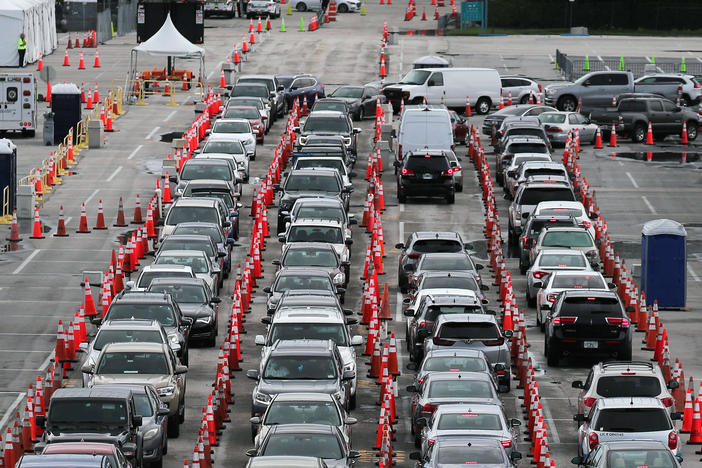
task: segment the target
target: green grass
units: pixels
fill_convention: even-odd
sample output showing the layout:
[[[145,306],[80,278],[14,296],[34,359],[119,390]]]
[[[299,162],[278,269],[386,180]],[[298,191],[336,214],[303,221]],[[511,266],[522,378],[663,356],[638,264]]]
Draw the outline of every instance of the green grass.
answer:
[[[478,27],[471,27],[462,30],[458,29],[447,30],[446,34],[450,36],[476,36],[481,33],[496,34],[523,35],[558,35],[569,32],[566,28],[523,29],[513,28],[487,28],[484,32]],[[589,35],[616,35],[639,36],[680,36],[687,37],[702,36],[702,29],[698,30],[675,30],[669,31],[638,29],[636,30],[611,29],[605,30],[591,30],[589,30]]]

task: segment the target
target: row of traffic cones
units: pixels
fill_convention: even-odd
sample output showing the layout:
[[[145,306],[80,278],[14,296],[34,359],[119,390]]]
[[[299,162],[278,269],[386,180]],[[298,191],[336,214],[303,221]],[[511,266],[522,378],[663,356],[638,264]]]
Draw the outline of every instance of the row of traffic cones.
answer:
[[[67,49],[77,48],[84,47],[82,48],[97,47],[97,35],[95,30],[91,30],[83,34],[82,47],[79,37],[78,33],[75,34],[75,41],[71,41],[71,33],[69,32],[67,44]]]
[[[100,68],[101,64],[98,50],[96,47],[93,64],[93,68]],[[81,50],[79,57],[79,62],[78,69],[82,70],[86,69],[85,61],[83,52]],[[65,51],[63,62],[61,66],[67,67],[71,67],[69,58],[68,47]],[[41,67],[43,67],[43,59],[41,62]],[[40,65],[38,65],[38,70],[41,70]]]

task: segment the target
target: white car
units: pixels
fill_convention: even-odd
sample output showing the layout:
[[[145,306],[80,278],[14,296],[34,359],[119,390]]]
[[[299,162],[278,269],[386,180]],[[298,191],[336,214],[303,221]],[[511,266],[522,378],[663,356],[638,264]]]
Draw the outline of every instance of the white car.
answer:
[[[555,301],[558,294],[564,290],[579,289],[606,291],[610,289],[608,284],[605,280],[601,273],[592,271],[579,271],[567,270],[565,271],[553,271],[548,275],[538,281],[534,281],[533,285],[537,289],[536,298],[536,305],[537,309],[536,320],[542,331],[544,331],[545,325],[544,319],[547,312]]]
[[[279,18],[281,14],[281,8],[279,0],[249,0],[247,6],[246,14],[247,18],[259,17],[263,18],[267,17],[274,18]]]
[[[246,151],[247,156],[254,161],[256,154],[256,140],[251,125],[247,119],[226,119],[222,118],[215,121],[211,129],[207,130],[208,135],[215,136],[220,139],[223,136],[233,138],[241,141]]]
[[[236,169],[242,176],[244,182],[249,181],[249,159],[241,141],[235,137],[229,137],[225,135],[218,135],[208,138],[201,150],[196,151],[196,158],[221,159],[226,159],[233,158],[236,163]]]
[[[291,0],[292,8],[300,12],[308,11],[318,11],[322,9],[322,4],[321,0]],[[337,9],[339,13],[353,12],[360,11],[361,7],[361,2],[356,0],[341,0],[337,2]]]
[[[210,258],[204,251],[184,250],[170,250],[158,253],[154,260],[154,265],[184,265],[190,267],[197,278],[201,278],[206,282],[213,296],[217,296],[219,291],[218,285],[219,281],[219,277],[222,273],[220,267],[212,262]]]
[[[509,93],[511,90],[512,104],[528,104],[530,95],[532,95],[535,103],[537,94],[541,93],[543,98],[543,90],[542,86],[532,79],[519,75],[500,76],[502,90],[506,106]]]
[[[339,173],[343,181],[345,187],[351,187],[350,174],[346,165],[341,157],[331,157],[301,156],[299,154],[294,164],[293,170],[318,167],[336,169]]]
[[[589,261],[583,252],[579,250],[563,249],[549,249],[540,252],[527,272],[527,299],[530,304],[536,300],[536,295],[539,288],[537,283],[542,284],[548,276],[557,271],[593,271]]]
[[[591,218],[582,203],[578,201],[543,201],[538,204],[534,210],[533,215],[539,215],[570,216],[575,218],[580,227],[586,228],[594,240],[595,236],[595,230],[591,220],[596,219],[596,214]]]

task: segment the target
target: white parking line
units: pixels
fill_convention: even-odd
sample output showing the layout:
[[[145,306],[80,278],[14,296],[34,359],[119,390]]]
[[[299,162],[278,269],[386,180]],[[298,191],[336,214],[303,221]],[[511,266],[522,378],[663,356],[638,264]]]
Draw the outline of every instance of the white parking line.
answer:
[[[639,186],[633,177],[629,172],[625,172],[626,176],[628,177],[632,184],[635,188],[639,188]]]
[[[551,441],[555,444],[560,444],[560,437],[555,424],[548,424],[549,421],[553,421],[553,418],[550,409],[549,405],[546,400],[547,399],[540,399],[546,422],[550,427],[549,433],[551,437]]]
[[[655,209],[649,201],[646,196],[642,196],[641,198],[651,212],[653,214],[657,214],[657,212]]]
[[[113,172],[106,180],[106,182],[111,182],[114,177],[122,170],[123,166],[118,166]]]
[[[37,371],[43,371],[49,366],[52,357],[50,353],[45,360],[42,363],[36,370]]]
[[[127,159],[130,160],[134,157],[139,150],[143,147],[143,145],[139,145],[128,157]]]
[[[700,278],[695,272],[692,268],[688,262],[686,266],[689,274],[693,279],[695,282],[699,282],[701,281]]]
[[[396,300],[396,310],[395,321],[399,323],[400,321],[401,323],[403,315],[402,308],[402,304],[403,298],[402,293],[398,292],[397,291]]]
[[[99,193],[99,189],[95,189],[91,194],[85,201],[86,206],[90,201],[94,197]]]
[[[0,332],[0,336],[56,336],[56,334],[48,333],[20,333]]]
[[[164,120],[164,122],[166,122],[170,120],[177,112],[177,110],[173,110],[172,112],[168,114],[168,115]]]
[[[399,241],[400,243],[404,242],[404,222],[400,221],[399,224]]]
[[[153,136],[160,128],[161,127],[157,126],[145,137],[146,140],[150,140]]]
[[[38,249],[33,252],[15,269],[12,274],[15,275],[21,272],[28,263],[40,252],[41,252],[41,249]]]

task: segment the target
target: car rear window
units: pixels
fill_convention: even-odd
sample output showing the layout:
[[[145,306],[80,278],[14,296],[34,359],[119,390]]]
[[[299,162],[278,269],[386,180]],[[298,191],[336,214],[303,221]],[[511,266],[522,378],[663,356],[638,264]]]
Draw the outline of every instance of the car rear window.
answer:
[[[658,378],[653,376],[635,375],[614,375],[610,376],[604,376],[599,379],[597,383],[597,394],[603,397],[657,397],[661,391],[660,383]]]
[[[175,225],[186,222],[206,222],[219,224],[218,212],[216,208],[210,207],[180,206],[176,205],[169,210],[165,224],[168,225]]]
[[[277,402],[272,404],[269,410],[266,414],[265,425],[295,424],[308,423],[322,424],[336,426],[341,424],[338,411],[333,402],[327,401],[301,401],[297,402]]]
[[[528,177],[536,175],[564,175],[564,170],[559,168],[536,168],[532,169],[525,169],[523,176]]]
[[[275,292],[283,292],[289,290],[331,290],[330,281],[328,277],[298,276],[287,275],[279,277],[279,278],[275,286]]]
[[[665,409],[659,408],[640,408],[632,407],[630,408],[615,408],[605,409],[600,412],[593,426],[597,431],[618,432],[650,432],[670,430],[672,428]]]
[[[573,192],[570,188],[562,187],[526,187],[522,194],[518,203],[522,205],[536,205],[543,201],[576,201]]]
[[[506,151],[512,154],[523,153],[549,153],[548,149],[546,145],[542,143],[511,143]]]
[[[421,284],[421,289],[442,288],[466,289],[478,292],[480,289],[475,278],[467,276],[438,276],[434,277],[427,277]]]
[[[412,155],[407,161],[406,168],[414,171],[433,172],[440,172],[449,168],[449,162],[446,156],[442,155]]]
[[[450,356],[430,357],[425,359],[423,366],[423,371],[444,372],[456,372],[460,371],[469,372],[482,372],[486,370],[485,362],[482,358],[472,357]]]
[[[310,218],[341,221],[345,221],[344,213],[341,207],[327,207],[311,206],[309,207],[302,207],[298,210],[297,215],[298,218]]]
[[[455,240],[439,239],[427,239],[425,240],[418,240],[413,244],[411,248],[414,252],[421,253],[448,253],[459,252],[463,250],[463,245],[459,242]]]
[[[454,465],[485,465],[490,464],[501,465],[505,463],[504,455],[499,451],[494,448],[476,446],[470,447],[459,446],[459,447],[449,446],[451,447],[440,447],[438,457],[439,464]]]
[[[438,430],[470,430],[493,431],[498,431],[503,429],[499,415],[495,414],[483,414],[468,412],[465,413],[451,414],[444,414],[439,417]]]
[[[337,227],[313,226],[292,226],[288,236],[288,242],[325,242],[335,244],[343,243],[343,235],[341,229]]]
[[[605,316],[624,316],[618,300],[612,297],[566,297],[561,308],[561,315],[584,317],[594,314]]]
[[[211,133],[251,133],[251,128],[248,121],[220,121],[215,122]]]
[[[558,274],[552,281],[551,288],[584,289],[605,288],[606,286],[600,276],[588,275],[568,275]]]
[[[563,123],[565,122],[566,114],[552,114],[547,113],[539,115],[539,119],[540,119],[542,123]]]
[[[426,314],[426,320],[431,321],[435,321],[438,316],[441,315],[473,313],[482,313],[481,307],[477,305],[443,305],[439,306],[430,306]]]
[[[487,340],[495,340],[500,338],[500,334],[495,324],[483,322],[472,323],[468,322],[450,322],[442,325],[438,336],[443,339],[464,339]]]
[[[584,258],[582,255],[560,254],[543,254],[539,262],[539,267],[585,267],[586,263]]]
[[[171,240],[167,238],[162,242],[160,249],[161,251],[174,250],[184,250],[203,251],[209,256],[214,256],[215,254],[212,244],[208,242],[204,242],[197,240]]]
[[[566,248],[577,247],[589,247],[593,246],[593,242],[588,232],[584,231],[556,231],[554,232],[547,232],[544,236],[542,242],[542,247],[562,247]]]
[[[538,220],[534,220],[531,225],[531,234],[537,234],[541,232],[545,226],[552,227],[567,227],[574,226],[574,222],[571,217],[571,219],[560,219]]]
[[[607,453],[608,466],[644,467],[649,468],[677,468],[680,466],[674,459],[670,451],[663,449],[625,449],[623,450],[609,450]]]
[[[457,255],[455,256],[444,256],[426,257],[421,260],[420,269],[425,270],[442,270],[446,271],[467,270],[473,270],[474,268],[470,259],[465,255]]]
[[[541,137],[544,135],[544,131],[539,128],[516,128],[512,129],[508,129],[505,133],[506,136],[518,136],[537,137]]]
[[[543,209],[538,211],[537,215],[552,216],[565,216],[578,217],[582,216],[582,210],[573,208],[549,208]]]
[[[491,398],[494,396],[490,387],[490,383],[486,381],[458,380],[439,380],[431,382],[428,394],[428,398]]]

